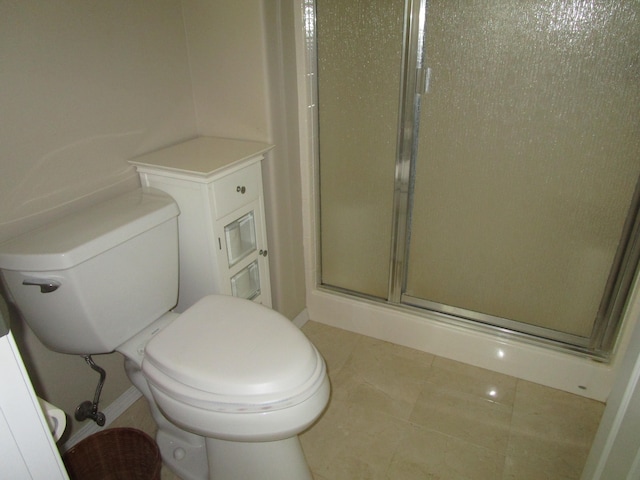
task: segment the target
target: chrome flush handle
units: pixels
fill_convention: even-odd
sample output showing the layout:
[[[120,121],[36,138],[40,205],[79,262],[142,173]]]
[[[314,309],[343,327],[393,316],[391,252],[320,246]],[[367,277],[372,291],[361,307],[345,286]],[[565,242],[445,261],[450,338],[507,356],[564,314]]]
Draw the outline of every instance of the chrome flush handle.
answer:
[[[39,286],[41,293],[50,293],[56,291],[61,285],[59,281],[48,279],[27,279],[22,282],[23,285],[32,286]]]

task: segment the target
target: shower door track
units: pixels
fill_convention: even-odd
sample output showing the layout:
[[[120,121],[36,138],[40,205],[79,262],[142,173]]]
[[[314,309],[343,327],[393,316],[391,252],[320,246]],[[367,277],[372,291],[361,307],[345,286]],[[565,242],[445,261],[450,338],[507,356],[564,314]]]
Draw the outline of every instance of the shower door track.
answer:
[[[454,317],[463,319],[496,328],[502,332],[512,332],[519,335],[529,335],[550,340],[553,339],[561,344],[570,345],[577,351],[585,351],[589,346],[589,339],[583,337],[555,331],[550,336],[549,329],[532,325],[528,325],[521,322],[468,310],[434,302],[404,294],[403,293],[401,302],[404,304],[432,311],[440,312]]]
[[[560,352],[575,354],[601,362],[608,362],[608,353],[596,352],[588,346],[588,342],[582,337],[567,335],[551,337],[543,327],[535,327],[528,331],[524,331],[521,322],[480,314],[442,304],[427,301],[406,295],[402,295],[401,302],[394,302],[343,288],[324,284],[318,284],[317,289],[323,292],[376,305],[384,306],[401,312],[410,313],[428,320],[442,323],[481,333],[508,339],[514,339],[527,344],[541,346]]]

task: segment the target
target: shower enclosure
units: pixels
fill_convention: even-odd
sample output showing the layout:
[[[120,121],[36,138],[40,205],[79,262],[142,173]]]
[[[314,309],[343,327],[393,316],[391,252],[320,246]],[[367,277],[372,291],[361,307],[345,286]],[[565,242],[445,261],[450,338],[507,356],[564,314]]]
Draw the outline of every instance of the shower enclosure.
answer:
[[[604,359],[610,354],[638,261],[638,180],[640,173],[640,3],[636,1],[574,0],[547,1],[445,0],[316,0],[314,13],[317,71],[321,270],[321,286],[395,305],[438,312],[455,322],[467,322]]]

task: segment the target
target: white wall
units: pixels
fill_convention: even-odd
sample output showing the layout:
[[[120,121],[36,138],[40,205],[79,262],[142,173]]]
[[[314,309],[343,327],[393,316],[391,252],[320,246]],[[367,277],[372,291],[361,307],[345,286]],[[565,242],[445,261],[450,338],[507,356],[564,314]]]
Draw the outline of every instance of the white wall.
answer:
[[[623,357],[597,433],[595,437],[581,477],[584,480],[635,480],[640,478],[640,413],[640,324],[636,323],[632,333],[628,347]],[[640,315],[640,305],[636,304],[630,308],[630,315],[637,319]]]
[[[140,153],[197,135],[180,0],[48,0],[0,1],[0,112],[0,241],[39,225],[64,213],[138,185],[137,175],[125,160]],[[56,354],[46,349],[21,322],[14,321],[13,330],[38,393],[70,414],[82,400],[92,399],[98,376],[79,357]],[[122,359],[119,354],[95,357],[108,373],[102,405],[106,406],[130,386],[122,368]]]
[[[267,89],[267,77],[265,53],[265,29],[263,18],[262,0],[227,1],[223,0],[183,0],[185,23],[188,41],[196,113],[200,134],[265,141],[270,140]]]
[[[305,284],[302,239],[302,223],[297,116],[297,101],[293,10],[295,2],[284,0],[245,0],[232,2],[223,0],[183,0],[198,129],[200,134],[263,141],[276,145],[263,163],[267,225],[273,304],[274,308],[289,318],[293,318],[305,308]]]
[[[302,248],[302,223],[296,107],[293,10],[295,2],[284,0],[1,0],[0,6],[0,242],[86,205],[139,186],[137,176],[127,162],[128,158],[201,134],[266,141],[277,145],[264,163],[266,205],[274,308],[292,319],[305,308],[304,266]],[[57,354],[44,348],[23,323],[15,320],[13,331],[38,394],[72,414],[76,404],[92,398],[98,376],[78,357]],[[97,356],[94,360],[108,371],[101,407],[108,405],[129,387],[119,354]]]
[[[56,209],[102,190],[135,179],[135,173],[126,161],[129,157],[196,135],[196,127],[180,0],[127,0],[91,1],[81,0],[51,1],[26,0],[0,3],[0,55],[2,59],[0,101],[2,111],[0,153],[0,241],[43,222],[57,213]]]

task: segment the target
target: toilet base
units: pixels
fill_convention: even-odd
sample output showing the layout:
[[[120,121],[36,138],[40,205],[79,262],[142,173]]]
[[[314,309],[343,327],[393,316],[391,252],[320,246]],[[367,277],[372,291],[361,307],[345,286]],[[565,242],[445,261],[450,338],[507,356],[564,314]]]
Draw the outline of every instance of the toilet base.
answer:
[[[167,431],[167,429],[159,429],[156,435],[156,441],[160,450],[163,462],[166,466],[183,480],[208,480],[209,476],[204,438],[185,432],[181,432]],[[184,433],[191,438],[182,438]],[[174,434],[179,432],[179,436]]]
[[[312,480],[312,476],[305,459],[298,437],[294,436],[286,439],[268,442],[237,442],[210,438],[206,438],[206,445],[208,457],[210,480],[283,480]]]
[[[181,429],[168,420],[159,409],[153,398],[147,382],[142,373],[139,366],[140,360],[136,358],[137,362],[125,356],[125,370],[132,383],[143,395],[147,401],[152,416],[158,428],[156,435],[156,441],[160,450],[163,462],[168,467],[183,480],[209,480],[205,441],[203,437]],[[124,354],[130,354],[129,350],[120,352]]]

